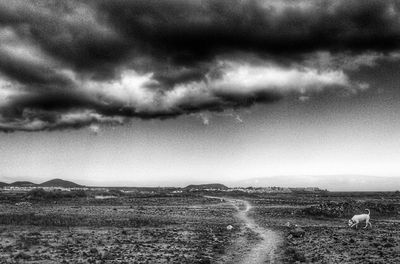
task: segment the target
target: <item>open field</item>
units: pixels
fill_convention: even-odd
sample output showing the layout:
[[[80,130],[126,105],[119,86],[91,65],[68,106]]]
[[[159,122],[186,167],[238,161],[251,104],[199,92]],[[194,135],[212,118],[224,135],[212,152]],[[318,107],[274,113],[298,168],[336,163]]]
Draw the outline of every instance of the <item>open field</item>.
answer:
[[[263,263],[267,262],[284,263],[304,262],[309,263],[400,263],[400,195],[396,193],[330,193],[252,194],[213,192],[204,192],[181,195],[164,195],[157,194],[140,197],[126,194],[107,199],[96,199],[94,194],[40,199],[24,194],[2,193],[0,208],[0,263]],[[365,208],[371,209],[372,228],[349,229],[346,222],[354,213],[362,213]],[[26,204],[14,205],[18,202],[32,203]],[[232,225],[233,229],[228,230],[227,225]]]
[[[9,204],[2,204],[0,210],[0,263],[115,263],[208,263],[224,254],[226,248],[235,238],[238,230],[227,231],[225,227],[229,224],[237,226],[233,217],[234,209],[224,204],[220,204],[213,200],[202,198],[173,198],[144,198],[129,200],[122,198],[113,202],[120,204],[130,203],[130,205],[112,205],[113,201],[107,201],[103,204],[93,201],[94,205],[90,205],[90,200],[74,201],[81,205],[45,203],[41,202],[28,207],[20,207]]]
[[[287,263],[292,263],[297,261],[311,263],[400,263],[400,195],[392,193],[329,193],[322,195],[305,194],[291,195],[280,195],[265,197],[249,198],[254,205],[252,215],[261,226],[271,228],[281,232],[285,242],[281,245],[280,256],[280,262]],[[358,229],[347,227],[347,221],[355,214],[365,213],[364,208],[369,208],[371,212],[371,218],[372,228],[363,229],[365,224],[361,223]]]

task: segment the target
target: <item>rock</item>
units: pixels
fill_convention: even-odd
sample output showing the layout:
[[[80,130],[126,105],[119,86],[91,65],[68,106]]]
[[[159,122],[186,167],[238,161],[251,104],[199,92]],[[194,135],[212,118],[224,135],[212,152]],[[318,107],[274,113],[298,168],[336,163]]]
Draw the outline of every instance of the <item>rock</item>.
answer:
[[[112,259],[113,256],[108,252],[104,252],[101,254],[101,258],[107,260],[108,259]]]
[[[387,243],[383,245],[383,246],[387,248],[392,247],[393,247],[395,246],[391,243]]]
[[[99,253],[97,249],[95,248],[91,248],[90,251],[91,254],[98,254]]]
[[[299,238],[304,236],[305,234],[305,230],[300,227],[298,227],[294,228],[293,230],[291,230],[289,234],[293,236],[294,237]]]

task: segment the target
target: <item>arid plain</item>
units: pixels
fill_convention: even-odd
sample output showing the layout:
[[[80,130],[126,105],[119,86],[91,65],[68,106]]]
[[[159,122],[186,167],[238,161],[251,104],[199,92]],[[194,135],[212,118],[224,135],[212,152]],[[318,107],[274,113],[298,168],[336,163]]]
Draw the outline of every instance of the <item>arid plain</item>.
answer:
[[[297,262],[314,263],[400,263],[400,196],[399,192],[375,193],[335,193],[323,191],[292,192],[288,193],[272,192],[265,193],[219,190],[192,190],[160,188],[129,191],[115,190],[45,191],[38,188],[27,192],[2,192],[0,208],[0,263],[293,263]],[[370,208],[372,228],[363,229],[363,223],[357,229],[348,227],[347,222],[354,213],[362,213],[365,208]]]

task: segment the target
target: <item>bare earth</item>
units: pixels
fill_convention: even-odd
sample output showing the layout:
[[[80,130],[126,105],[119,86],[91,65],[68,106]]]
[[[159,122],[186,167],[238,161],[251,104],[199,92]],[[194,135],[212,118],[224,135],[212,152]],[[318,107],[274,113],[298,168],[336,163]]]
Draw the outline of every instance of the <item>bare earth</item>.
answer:
[[[0,264],[26,263],[39,264],[77,263],[107,263],[111,264],[124,263],[161,263],[198,264],[213,263],[227,252],[224,250],[238,240],[241,225],[235,216],[237,212],[229,203],[222,203],[214,199],[210,199],[191,197],[161,197],[131,198],[124,197],[108,201],[106,200],[97,201],[91,198],[82,200],[76,199],[71,200],[69,204],[51,203],[46,202],[34,204],[30,207],[18,207],[13,204],[0,203]],[[225,228],[230,224],[236,228],[230,231]]]
[[[64,197],[33,199],[30,193],[0,193],[0,263],[30,263],[34,264],[77,263],[169,263],[189,264],[294,263],[400,263],[400,192],[386,193],[281,193],[244,195],[232,193],[229,198],[224,198],[225,193],[212,193],[215,197],[207,196],[205,192],[178,196],[159,195],[138,197],[133,194],[124,194],[114,199],[99,200],[94,198],[95,193],[90,193],[85,197]],[[355,229],[347,226],[348,218],[366,208],[370,208],[372,227]],[[21,201],[31,201],[32,205],[27,207],[15,205]]]

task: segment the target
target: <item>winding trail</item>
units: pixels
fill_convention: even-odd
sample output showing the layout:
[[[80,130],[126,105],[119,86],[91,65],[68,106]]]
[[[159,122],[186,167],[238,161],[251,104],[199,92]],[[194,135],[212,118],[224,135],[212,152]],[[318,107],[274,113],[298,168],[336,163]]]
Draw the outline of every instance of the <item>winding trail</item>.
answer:
[[[252,209],[252,205],[246,200],[235,199],[216,197],[208,196],[206,197],[211,198],[222,199],[232,204],[238,211],[237,216],[245,225],[249,229],[256,234],[260,236],[261,240],[246,254],[236,263],[249,264],[275,263],[275,252],[277,247],[281,240],[280,236],[275,232],[269,229],[265,229],[255,223],[254,219],[248,216],[248,212]]]

